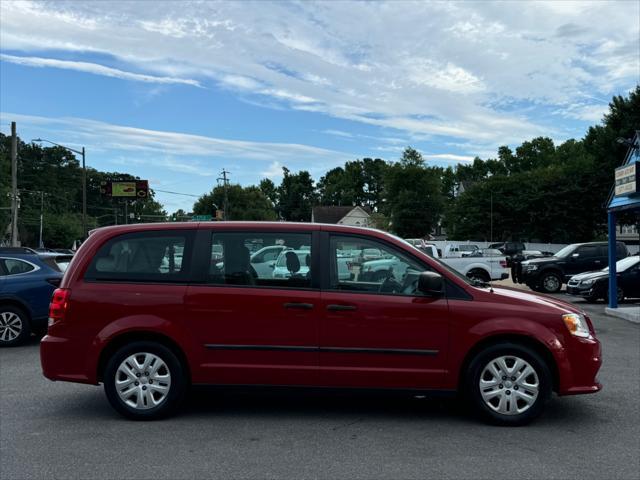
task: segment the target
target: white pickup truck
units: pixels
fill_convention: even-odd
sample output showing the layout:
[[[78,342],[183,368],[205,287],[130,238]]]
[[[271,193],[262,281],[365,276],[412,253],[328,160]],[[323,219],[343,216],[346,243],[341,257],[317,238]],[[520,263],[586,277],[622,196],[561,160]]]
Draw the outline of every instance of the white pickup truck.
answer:
[[[456,257],[458,256],[440,258],[438,250],[434,244],[425,244],[419,247],[415,247],[432,257],[438,259],[469,278],[474,278],[484,282],[488,282],[492,280],[502,280],[509,277],[509,271],[505,256],[470,256]]]

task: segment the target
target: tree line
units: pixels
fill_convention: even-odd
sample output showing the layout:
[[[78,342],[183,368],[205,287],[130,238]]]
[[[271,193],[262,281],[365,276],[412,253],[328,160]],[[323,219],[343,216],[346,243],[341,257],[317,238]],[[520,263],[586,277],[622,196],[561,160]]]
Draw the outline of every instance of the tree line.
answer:
[[[82,169],[80,163],[73,153],[61,147],[44,147],[34,143],[26,143],[18,139],[17,173],[19,200],[18,231],[22,245],[37,247],[39,242],[40,215],[43,214],[43,242],[46,247],[70,248],[75,240],[82,240]],[[166,219],[166,213],[161,204],[154,199],[154,193],[151,189],[149,198],[129,200],[126,211],[134,217],[125,219],[125,208],[123,202],[103,196],[100,192],[101,182],[109,180],[134,180],[139,179],[127,173],[115,172],[105,172],[89,167],[87,171],[87,225],[89,229],[119,223],[145,221],[162,221]],[[0,133],[0,207],[0,241],[7,241],[9,237],[11,190],[11,137]]]
[[[417,150],[407,146],[398,162],[390,162],[377,158],[365,158],[348,162],[327,172],[315,183],[308,171],[292,172],[285,167],[279,186],[268,178],[253,186],[229,185],[228,190],[228,218],[235,220],[267,220],[310,221],[312,208],[316,205],[364,206],[371,208],[373,225],[405,237],[423,237],[443,225],[449,238],[499,241],[516,240],[562,243],[593,240],[606,234],[606,204],[613,182],[613,173],[624,157],[627,147],[617,142],[617,138],[630,138],[640,127],[640,85],[625,96],[614,96],[601,123],[590,127],[581,140],[569,140],[557,145],[548,137],[533,138],[512,149],[506,146],[499,147],[496,158],[482,159],[477,157],[470,163],[447,167],[429,166]],[[224,186],[217,186],[196,201],[193,208],[194,214],[211,214],[216,206],[224,203]],[[637,219],[626,217],[621,220],[633,223]]]

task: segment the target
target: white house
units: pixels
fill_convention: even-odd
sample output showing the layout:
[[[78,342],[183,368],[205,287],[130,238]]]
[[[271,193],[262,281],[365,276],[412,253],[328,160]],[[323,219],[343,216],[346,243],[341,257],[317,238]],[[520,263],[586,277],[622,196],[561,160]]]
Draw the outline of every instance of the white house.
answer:
[[[312,208],[312,222],[336,224],[351,226],[366,227],[370,226],[370,211],[369,207],[351,206],[321,206]]]

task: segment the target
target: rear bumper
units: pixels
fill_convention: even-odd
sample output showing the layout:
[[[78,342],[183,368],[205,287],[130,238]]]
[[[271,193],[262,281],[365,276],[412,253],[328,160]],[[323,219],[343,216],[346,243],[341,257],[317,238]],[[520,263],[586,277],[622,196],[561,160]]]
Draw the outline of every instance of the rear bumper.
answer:
[[[43,375],[50,380],[59,381],[65,381],[92,384],[97,384],[97,380],[94,376],[87,374],[92,370],[87,368],[86,362],[87,354],[86,349],[82,347],[71,339],[49,335],[45,335],[40,344],[40,356]]]

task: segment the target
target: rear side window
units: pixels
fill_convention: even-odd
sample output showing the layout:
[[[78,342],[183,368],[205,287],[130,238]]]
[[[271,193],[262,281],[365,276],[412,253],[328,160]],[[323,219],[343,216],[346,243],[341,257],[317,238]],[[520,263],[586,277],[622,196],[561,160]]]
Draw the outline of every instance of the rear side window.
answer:
[[[213,284],[281,288],[311,288],[312,284],[311,243],[312,237],[310,233],[224,232],[222,233],[213,233],[212,238],[208,283]]]
[[[15,275],[20,274],[27,273],[34,270],[35,268],[32,264],[18,259],[5,258],[0,260],[3,264],[4,268],[3,269],[6,275]]]
[[[112,239],[102,246],[93,260],[85,276],[86,280],[92,280],[146,282],[180,282],[189,280],[189,274],[190,258],[194,235],[194,231],[154,231],[121,235]]]

